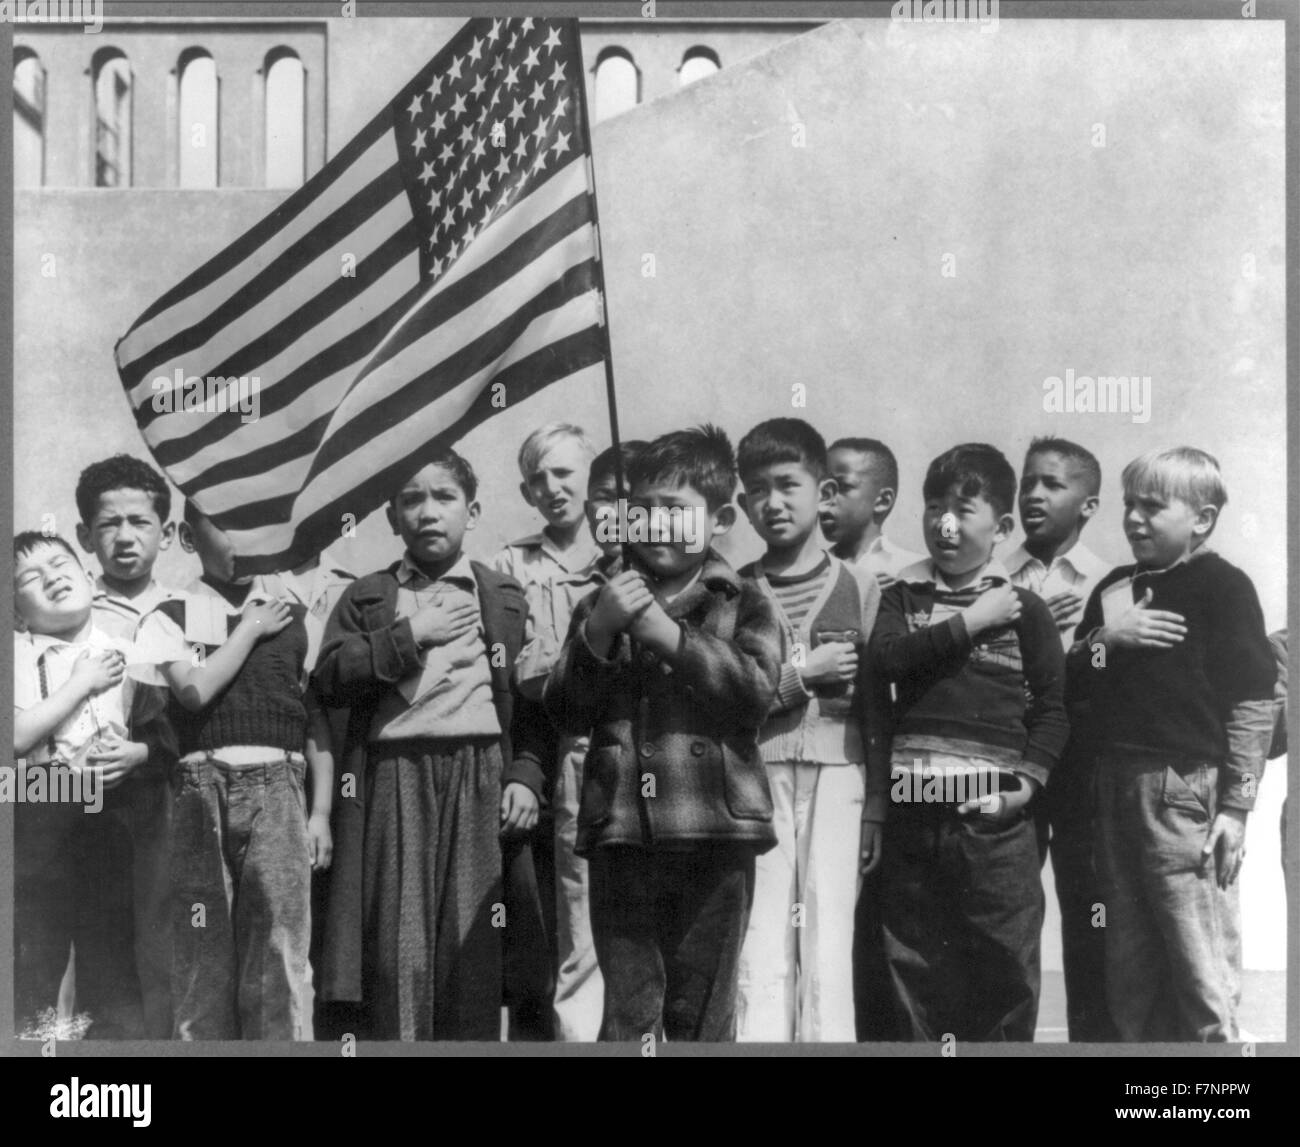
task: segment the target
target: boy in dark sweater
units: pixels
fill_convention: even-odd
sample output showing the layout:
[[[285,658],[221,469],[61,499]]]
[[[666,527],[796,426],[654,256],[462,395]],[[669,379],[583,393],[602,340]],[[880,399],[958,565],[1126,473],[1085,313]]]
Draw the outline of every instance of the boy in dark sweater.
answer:
[[[1216,459],[1200,450],[1186,447],[1144,453],[1123,470],[1124,526],[1136,563],[1112,570],[1093,590],[1068,657],[1070,706],[1087,712],[1080,729],[1095,748],[1097,784],[1096,852],[1105,911],[1106,985],[1111,1016],[1124,1040],[1232,1041],[1238,1038],[1236,1007],[1240,986],[1238,886],[1247,814],[1254,806],[1268,744],[1259,730],[1270,727],[1276,666],[1253,585],[1247,575],[1204,547],[1228,498]]]
[[[229,682],[214,696],[195,698],[175,676],[182,662],[166,665],[165,673],[179,702],[172,716],[180,757],[176,770],[171,857],[174,894],[173,1003],[177,1038],[188,1040],[240,1039],[293,1040],[306,1036],[303,993],[308,975],[311,870],[329,866],[332,757],[325,714],[305,691],[308,640],[304,606],[275,599],[257,577],[235,579],[230,539],[213,521],[188,502],[179,534],[183,548],[198,554],[204,573],[181,600],[165,601],[156,608],[182,631],[191,659],[210,668],[221,666]]]
[[[578,606],[561,656],[546,684],[544,702],[566,733],[593,731],[580,800],[576,852],[589,860],[591,928],[605,987],[601,1040],[640,1040],[647,1035],[678,1040],[729,1041],[735,1036],[737,965],[753,894],[755,856],[775,845],[770,792],[756,738],[773,700],[779,675],[780,631],[774,608],[756,584],[742,580],[710,544],[734,524],[735,460],[725,434],[710,426],[661,436],[637,457],[631,473],[632,507],[680,528],[634,545],[636,568],[625,569]]]
[[[895,686],[889,845],[884,851],[880,876],[881,916],[895,1027],[904,1038],[935,1040],[947,1034],[973,1041],[1032,1040],[1040,982],[1039,949],[1043,902],[1037,841],[1030,805],[1064,746],[1068,731],[1063,706],[1063,652],[1052,614],[1038,596],[1014,586],[992,550],[1012,532],[1016,476],[1006,459],[990,445],[970,444],[953,448],[931,463],[924,482],[924,534],[931,558],[900,571],[897,582],[885,590],[870,647],[871,664]]]

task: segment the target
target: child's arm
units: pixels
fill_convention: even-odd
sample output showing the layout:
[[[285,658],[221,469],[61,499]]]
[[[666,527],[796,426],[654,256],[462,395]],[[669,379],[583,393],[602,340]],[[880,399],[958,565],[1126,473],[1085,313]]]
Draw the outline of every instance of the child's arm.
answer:
[[[116,787],[133,771],[147,762],[149,754],[147,744],[110,737],[101,741],[100,747],[87,755],[87,763],[99,770],[103,787],[107,790]]]
[[[307,826],[313,871],[323,871],[329,869],[332,859],[332,840],[329,822],[332,804],[334,757],[332,739],[327,712],[322,706],[313,688],[309,687],[304,698],[309,720],[305,752],[311,779],[311,800]]]
[[[342,595],[327,624],[313,679],[322,702],[329,707],[350,708],[371,701],[396,686],[404,678],[421,670],[424,649],[456,640],[479,624],[478,606],[471,602],[461,602],[446,608],[435,603],[422,608],[409,618],[396,618],[380,628],[366,629],[365,618],[383,603],[373,591],[353,592],[360,583],[355,583]]]
[[[597,721],[601,701],[607,691],[610,675],[615,668],[612,662],[595,654],[588,641],[588,621],[598,596],[594,594],[583,600],[575,610],[568,636],[552,669],[543,685],[542,702],[545,713],[559,730],[576,735],[588,734]]]
[[[14,709],[14,757],[23,757],[43,741],[54,734],[55,730],[78,711],[88,698],[120,684],[125,676],[125,658],[121,652],[85,650],[76,660],[68,680],[52,693],[27,709]]]
[[[1025,592],[1022,604],[1024,608],[1018,629],[1023,668],[1029,693],[1024,720],[1028,737],[1020,772],[1041,786],[1046,784],[1049,773],[1063,753],[1070,731],[1064,704],[1065,664],[1058,628],[1049,608],[1036,596]]]
[[[975,637],[981,632],[1012,623],[1020,614],[1020,602],[1011,586],[1003,582],[986,589],[973,603],[943,622],[911,631],[905,615],[904,585],[896,584],[884,592],[873,636],[871,651],[873,666],[890,681],[897,681],[964,659],[970,652]]]
[[[1277,665],[1254,586],[1243,572],[1233,569],[1213,601],[1212,630],[1206,644],[1206,670],[1226,713],[1227,757],[1220,773],[1218,810],[1202,847],[1202,867],[1215,859],[1218,884],[1225,888],[1237,878],[1243,857],[1247,815],[1255,807],[1273,721],[1273,691],[1277,676]]]
[[[246,607],[235,630],[226,641],[200,664],[177,661],[164,664],[163,673],[175,697],[189,711],[196,712],[208,706],[235,678],[248,656],[259,641],[278,634],[290,624],[293,615],[287,604],[279,600],[255,603]]]
[[[781,630],[776,608],[753,582],[742,581],[732,639],[725,640],[699,629],[687,627],[671,619],[655,600],[635,619],[631,631],[636,639],[672,666],[681,689],[703,711],[724,714],[742,728],[759,728],[769,714],[780,678]]]

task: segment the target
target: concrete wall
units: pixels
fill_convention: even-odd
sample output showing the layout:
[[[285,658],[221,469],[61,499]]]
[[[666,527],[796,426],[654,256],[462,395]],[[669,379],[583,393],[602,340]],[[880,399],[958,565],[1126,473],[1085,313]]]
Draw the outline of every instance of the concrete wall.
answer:
[[[1103,511],[1085,538],[1107,560],[1124,561],[1117,476],[1125,461],[1151,446],[1193,442],[1220,457],[1231,496],[1214,544],[1255,579],[1270,628],[1286,623],[1282,27],[1273,22],[1003,21],[997,31],[865,21],[833,24],[596,127],[594,147],[623,433],[643,437],[710,418],[738,435],[762,417],[801,414],[828,435],[871,434],[891,442],[902,461],[902,494],[889,532],[919,549],[920,481],[929,459],[958,440],[990,440],[1018,463],[1031,436],[1057,432],[1093,448],[1104,466]],[[18,192],[15,201],[15,497],[20,528],[51,512],[70,533],[74,478],[87,461],[124,449],[144,454],[112,371],[112,343],[154,298],[281,200],[275,192]],[[329,22],[329,148],[334,151],[428,55],[455,21],[430,22],[428,43],[375,21]],[[466,437],[462,447],[482,474],[485,518],[472,547],[482,556],[536,523],[518,497],[513,450],[529,428],[556,416],[578,420],[607,442],[603,395],[557,386]],[[1246,874],[1246,965],[1283,967],[1286,941],[1276,827],[1285,774],[1271,769],[1252,828]],[[1081,375],[1150,375],[1153,415],[1143,424],[1124,414],[1046,414],[1042,382],[1069,369]],[[397,553],[385,525],[373,518],[338,552],[365,570]],[[755,536],[743,526],[727,546],[737,561],[755,556]],[[174,552],[158,568],[168,581],[186,580],[194,568]],[[792,385],[806,386],[806,407],[792,407]],[[42,276],[42,255],[55,255],[57,274]]]

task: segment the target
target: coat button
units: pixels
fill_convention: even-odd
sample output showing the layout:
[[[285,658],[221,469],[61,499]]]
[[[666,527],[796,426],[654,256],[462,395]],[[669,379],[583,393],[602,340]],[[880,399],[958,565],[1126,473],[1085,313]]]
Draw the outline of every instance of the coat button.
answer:
[[[654,755],[656,751],[656,746],[651,743],[644,743],[641,747],[640,752],[643,757],[648,758]]]
[[[656,656],[654,652],[650,650],[644,650],[641,655],[642,662],[647,665],[653,665],[656,661]]]
[[[692,742],[690,746],[690,751],[692,755],[698,757],[703,755],[706,750],[706,746],[704,742],[696,740]]]

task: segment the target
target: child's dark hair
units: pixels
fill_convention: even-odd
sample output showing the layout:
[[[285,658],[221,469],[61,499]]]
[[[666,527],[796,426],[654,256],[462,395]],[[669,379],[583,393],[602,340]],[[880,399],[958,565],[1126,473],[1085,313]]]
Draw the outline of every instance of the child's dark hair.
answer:
[[[478,479],[470,463],[452,448],[444,445],[420,457],[417,466],[408,477],[413,477],[415,473],[431,465],[436,465],[448,471],[464,494],[467,502],[471,502],[477,497]],[[400,488],[389,499],[390,504],[396,501]]]
[[[164,477],[146,463],[130,455],[118,454],[87,466],[80,474],[75,493],[75,499],[82,524],[89,526],[96,511],[100,497],[106,492],[124,489],[140,490],[151,497],[153,507],[162,523],[167,522],[171,512],[171,492]]]
[[[999,516],[1011,513],[1017,489],[1017,479],[1013,468],[1003,454],[993,446],[979,443],[957,445],[938,457],[930,464],[923,483],[923,495],[927,500],[942,497],[954,487],[962,498],[983,497]]]
[[[53,534],[47,534],[37,531],[23,531],[14,536],[14,558],[15,562],[43,546],[55,546],[61,548],[71,555],[81,565],[81,559],[74,549],[63,537]]]
[[[622,441],[617,449],[612,446],[601,452],[593,459],[589,471],[588,485],[589,489],[609,480],[615,475],[615,455],[621,455],[622,467],[626,481],[641,453],[646,450],[649,444],[643,440]]]
[[[847,437],[838,439],[830,445],[827,452],[839,449],[850,450],[867,456],[870,460],[871,467],[878,477],[880,488],[888,488],[898,492],[899,476],[897,459],[891,449],[880,440],[862,437]]]
[[[1101,486],[1101,469],[1097,458],[1084,447],[1063,438],[1047,436],[1033,438],[1025,456],[1026,467],[1031,457],[1042,454],[1054,453],[1075,463],[1084,476],[1087,493],[1092,496],[1100,495]]]
[[[668,483],[680,486],[690,486],[704,497],[708,508],[712,512],[730,503],[735,494],[736,478],[735,457],[728,437],[720,428],[708,423],[694,428],[667,433],[654,440],[640,452],[631,469],[630,485],[635,486],[647,483]]]
[[[803,420],[792,418],[778,418],[765,421],[752,428],[740,441],[737,452],[737,465],[742,483],[763,467],[785,463],[794,463],[802,466],[819,482],[828,476],[827,451],[824,439],[813,427]]]

